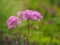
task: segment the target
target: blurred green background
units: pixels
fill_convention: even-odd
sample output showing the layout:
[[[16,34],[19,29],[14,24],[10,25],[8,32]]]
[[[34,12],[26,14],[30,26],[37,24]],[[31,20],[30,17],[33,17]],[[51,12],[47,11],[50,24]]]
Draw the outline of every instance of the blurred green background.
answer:
[[[4,31],[4,35],[6,36],[10,36],[12,40],[14,38],[13,34],[18,32],[19,31],[16,32],[16,30],[13,30],[12,32],[8,29],[6,21],[7,21],[8,17],[13,15],[17,15],[17,13],[19,10],[22,11],[27,9],[39,11],[43,16],[43,19],[39,22],[34,22],[34,26],[31,28],[29,40],[31,42],[35,42],[33,41],[37,42],[37,45],[41,45],[39,44],[44,45],[46,44],[47,45],[53,44],[51,45],[60,45],[60,0],[0,0],[0,32],[1,30]],[[20,27],[22,32],[23,32],[22,36],[23,38],[23,36],[27,31],[27,25],[26,27],[27,23],[28,22],[22,21],[22,24],[18,27]],[[23,22],[24,22],[24,23],[23,24]],[[32,23],[32,22],[31,21],[31,23]],[[22,40],[23,40],[23,39],[22,38]]]

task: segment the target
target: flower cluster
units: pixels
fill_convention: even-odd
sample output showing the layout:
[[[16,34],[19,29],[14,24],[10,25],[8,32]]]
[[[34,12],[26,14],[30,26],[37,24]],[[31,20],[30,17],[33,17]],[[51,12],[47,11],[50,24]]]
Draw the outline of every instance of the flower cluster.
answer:
[[[20,22],[18,18],[19,17],[13,16],[12,16],[8,18],[7,23],[9,29],[11,29],[15,27],[15,25],[21,24],[20,23]]]
[[[18,18],[20,15],[23,15],[21,16],[22,20],[37,20],[38,21],[39,20],[41,20],[44,17],[39,12],[36,11],[32,11],[32,10],[25,10],[25,11],[22,11],[22,12],[20,11],[17,12],[17,16],[12,16],[8,18],[7,23],[9,29],[11,29],[15,27],[15,25],[19,25],[20,24],[19,18]],[[18,17],[17,16],[18,16]]]
[[[43,18],[43,17],[39,12],[30,10],[26,10],[22,12],[22,19],[25,20],[39,20]]]

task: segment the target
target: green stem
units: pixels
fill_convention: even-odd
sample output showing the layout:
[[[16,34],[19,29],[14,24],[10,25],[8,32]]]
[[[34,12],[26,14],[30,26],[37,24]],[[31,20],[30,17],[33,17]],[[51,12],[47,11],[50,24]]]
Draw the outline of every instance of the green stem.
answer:
[[[21,43],[21,35],[22,31],[16,26],[15,27],[17,31],[18,29],[18,33],[20,36],[19,35],[20,40],[19,38],[20,42],[19,41],[17,45],[20,45]]]
[[[27,41],[27,45],[29,45],[29,38],[28,40],[29,36],[30,28],[29,19],[28,21],[28,30]]]
[[[17,29],[20,34],[23,32],[16,26],[15,25],[16,31]]]

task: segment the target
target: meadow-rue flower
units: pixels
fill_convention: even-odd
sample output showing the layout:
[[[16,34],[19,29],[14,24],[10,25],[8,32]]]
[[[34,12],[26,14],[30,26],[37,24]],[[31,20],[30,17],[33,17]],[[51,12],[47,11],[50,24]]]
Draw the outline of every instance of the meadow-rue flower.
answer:
[[[17,16],[20,16],[21,15],[21,11],[18,11],[17,14]]]
[[[7,23],[9,29],[11,29],[15,27],[15,25],[21,24],[20,23],[20,22],[17,16],[12,16],[8,18]]]
[[[32,20],[41,20],[43,17],[39,12],[35,11],[33,11],[32,14]]]
[[[22,19],[25,20],[30,20],[31,18],[32,11],[30,10],[26,10],[22,12]]]
[[[39,12],[30,10],[26,10],[22,12],[22,19],[25,20],[39,20],[43,18],[43,17]]]

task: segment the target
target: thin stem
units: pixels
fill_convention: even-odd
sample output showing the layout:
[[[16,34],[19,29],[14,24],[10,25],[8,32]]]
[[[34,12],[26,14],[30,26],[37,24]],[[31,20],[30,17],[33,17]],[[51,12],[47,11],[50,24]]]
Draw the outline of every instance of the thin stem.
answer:
[[[28,22],[28,35],[29,37],[30,28],[29,19]]]
[[[19,35],[20,35],[18,39],[20,39],[20,43],[17,39],[16,41],[19,43],[16,45],[20,45],[21,43],[21,35],[22,31],[16,26],[15,25],[16,30],[18,30]]]
[[[31,26],[30,23],[29,19],[27,20],[28,24],[28,30],[27,41],[27,45],[29,45],[29,40],[30,28],[33,26],[34,22],[33,23]]]
[[[28,30],[27,41],[27,45],[29,45],[29,38],[28,40],[29,36],[30,28],[29,19],[28,21]]]
[[[15,29],[17,29],[21,35],[22,31],[16,26],[15,25]]]

